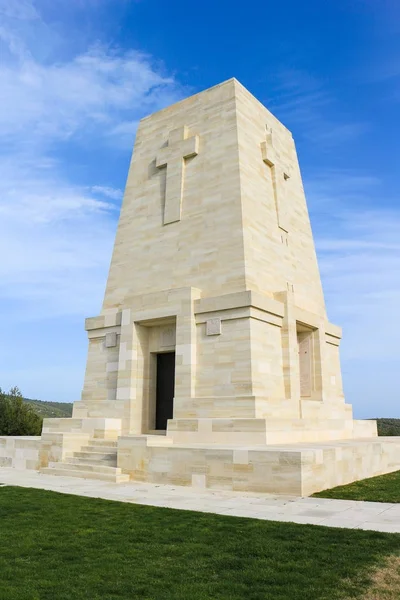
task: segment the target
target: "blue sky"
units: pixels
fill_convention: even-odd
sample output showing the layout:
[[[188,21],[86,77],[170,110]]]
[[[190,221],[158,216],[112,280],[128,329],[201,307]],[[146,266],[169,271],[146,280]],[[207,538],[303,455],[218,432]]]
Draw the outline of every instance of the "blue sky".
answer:
[[[73,401],[80,398],[87,348],[83,319],[99,314],[136,126],[140,118],[179,99],[235,76],[294,133],[312,221],[330,321],[343,326],[342,363],[346,396],[358,417],[400,416],[399,361],[400,252],[399,161],[400,119],[400,4],[395,0],[318,0],[275,2],[255,0],[247,3],[204,0],[198,3],[136,0],[0,0],[0,310],[1,316],[0,387],[18,385],[27,396],[48,400]]]

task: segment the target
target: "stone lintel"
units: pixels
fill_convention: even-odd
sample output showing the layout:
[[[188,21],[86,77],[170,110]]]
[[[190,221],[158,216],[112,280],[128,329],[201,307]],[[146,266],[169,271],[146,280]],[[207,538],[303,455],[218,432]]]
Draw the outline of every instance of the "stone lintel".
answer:
[[[178,307],[171,307],[170,309],[166,308],[154,309],[147,311],[142,311],[134,314],[133,321],[143,326],[151,326],[174,325],[176,322],[176,316],[179,311]]]
[[[326,320],[319,315],[303,309],[297,306],[294,307],[295,313],[295,317],[296,321],[309,326],[312,328],[319,329],[324,328],[326,334],[327,342],[329,337],[329,343],[339,345],[339,342],[342,336],[342,329],[338,326],[331,323]]]
[[[295,305],[294,309],[295,317],[296,321],[312,328],[317,329],[321,329],[321,324],[325,323],[325,319],[324,319],[319,315],[303,309]]]
[[[85,329],[86,331],[90,331],[96,329],[101,329],[105,327],[105,316],[101,315],[100,316],[87,318],[85,320]]]
[[[161,290],[156,293],[146,294],[132,298],[130,302],[131,307],[131,321],[145,326],[147,325],[151,326],[155,324],[159,325],[175,323],[176,317],[182,315],[182,305],[186,302],[190,302],[193,298],[197,298],[202,294],[199,289],[192,287],[187,287],[183,288],[176,288],[168,290]]]
[[[195,314],[198,315],[214,312],[225,311],[235,309],[248,308],[252,307],[268,313],[282,317],[284,316],[284,304],[272,298],[250,290],[247,291],[234,293],[210,298],[203,298],[195,301]]]
[[[196,313],[196,324],[200,324],[205,323],[210,320],[219,317],[223,321],[239,319],[248,318],[250,317],[250,307],[243,307],[241,308],[236,308],[222,311],[216,310],[211,312],[203,313]]]
[[[115,312],[110,314],[100,315],[95,317],[85,318],[85,330],[88,331],[109,327],[113,327],[121,325],[121,312]]]
[[[121,328],[120,326],[115,326],[113,327],[105,327],[97,329],[94,329],[88,330],[88,338],[89,340],[97,338],[106,338],[108,334],[114,333],[118,335],[120,334]]]
[[[186,287],[167,290],[161,290],[156,293],[145,294],[131,298],[127,307],[131,312],[132,316],[130,322],[136,322],[145,325],[147,320],[149,326],[154,321],[160,321],[164,320],[165,324],[174,322],[175,318],[181,311],[181,306],[182,302],[201,295],[201,291],[193,287]],[[123,306],[120,310],[106,313],[95,317],[86,318],[85,323],[85,331],[102,330],[112,331],[111,327],[118,327],[122,324],[122,313],[125,311]]]
[[[250,307],[250,317],[254,319],[268,323],[279,327],[283,327],[283,317],[277,315],[255,307]]]
[[[201,324],[206,323],[211,319],[220,318],[222,322],[232,320],[251,318],[271,324],[282,328],[282,317],[276,315],[269,312],[248,306],[248,307],[237,308],[205,313],[196,314],[196,324]]]

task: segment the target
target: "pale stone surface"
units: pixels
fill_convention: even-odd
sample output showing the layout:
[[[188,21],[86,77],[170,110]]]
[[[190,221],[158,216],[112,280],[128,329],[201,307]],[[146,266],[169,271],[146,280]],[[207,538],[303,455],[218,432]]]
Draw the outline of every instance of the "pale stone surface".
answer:
[[[221,318],[217,317],[217,318],[208,319],[206,322],[206,334],[209,335],[220,335],[222,332],[221,322]]]
[[[40,459],[39,457],[41,445],[41,438],[33,436],[32,437],[24,436],[12,437],[14,436],[0,436],[0,467],[11,467],[20,470],[37,470],[40,466]]]
[[[118,440],[118,466],[134,480],[173,485],[193,485],[193,475],[204,474],[206,488],[297,495],[305,495],[362,479],[398,470],[400,466],[399,455],[399,440],[393,437],[369,438],[357,440],[336,440],[328,442],[249,446],[236,441],[235,445],[217,444],[207,441],[202,443],[190,442],[189,435],[185,441],[162,447],[153,444],[152,436],[120,436]]]
[[[106,481],[95,481],[87,479],[78,479],[64,476],[54,477],[33,472],[20,473],[14,469],[4,469],[0,470],[0,484],[12,485],[49,490],[70,494],[145,505],[203,512],[273,521],[290,522],[302,524],[316,524],[331,527],[372,530],[394,533],[400,533],[400,504],[364,502],[316,498],[301,498],[290,496],[278,497],[273,495],[209,490],[203,488],[201,474],[196,477],[192,487],[178,487],[136,482],[123,483],[117,486]]]
[[[115,332],[109,332],[111,333],[107,333],[105,337],[106,339],[106,348],[111,348],[117,346],[117,333]]]
[[[199,139],[198,134],[188,138],[188,127],[184,126],[171,131],[167,146],[162,148],[157,155],[156,160],[156,167],[161,168],[168,167],[166,175],[165,188],[164,211],[164,225],[181,220],[182,196],[184,187],[185,171],[185,159],[193,158],[198,154],[199,148]]]
[[[149,345],[153,330],[168,320],[175,333],[176,366],[174,419],[225,417],[236,418],[293,419],[293,427],[304,418],[343,419],[340,428],[353,437],[345,423],[351,421],[351,407],[343,403],[338,348],[341,332],[327,320],[312,236],[292,134],[234,79],[228,81],[142,120],[139,126],[101,316],[88,320],[89,354],[82,402],[76,404],[73,414],[121,418],[123,434],[144,433],[155,428],[148,420],[153,374]],[[105,348],[103,340],[113,327],[119,335],[119,349]],[[298,358],[299,335],[304,337],[309,348],[309,365]],[[170,204],[180,207],[173,220],[164,218]],[[320,439],[329,439],[329,424]]]
[[[139,124],[101,314],[86,320],[89,346],[82,400],[74,403],[73,418],[45,420],[40,458],[42,468],[116,478],[124,477],[190,486],[302,494],[400,468],[400,439],[377,440],[376,423],[353,421],[351,406],[344,401],[339,354],[341,330],[327,318],[314,244],[294,141],[290,132],[234,78],[143,119]],[[175,352],[175,386],[173,413],[164,436],[155,435],[157,353]],[[82,448],[106,439],[117,442],[113,468],[98,458],[92,465],[82,455]]]

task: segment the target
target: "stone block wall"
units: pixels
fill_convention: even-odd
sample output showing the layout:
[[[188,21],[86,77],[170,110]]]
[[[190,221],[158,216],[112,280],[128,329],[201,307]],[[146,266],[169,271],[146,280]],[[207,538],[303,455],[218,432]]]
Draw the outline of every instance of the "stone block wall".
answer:
[[[41,440],[40,436],[34,437],[1,436],[0,439],[0,467],[10,467],[22,470],[37,470],[40,465],[39,453],[40,453]]]
[[[123,437],[118,438],[118,466],[133,480],[160,484],[190,486],[198,488],[305,496],[326,489],[362,479],[396,471],[400,468],[399,437],[387,437],[372,439],[280,445],[267,447],[263,446],[213,446],[205,444],[179,445],[161,445],[158,440],[146,440],[145,436]]]

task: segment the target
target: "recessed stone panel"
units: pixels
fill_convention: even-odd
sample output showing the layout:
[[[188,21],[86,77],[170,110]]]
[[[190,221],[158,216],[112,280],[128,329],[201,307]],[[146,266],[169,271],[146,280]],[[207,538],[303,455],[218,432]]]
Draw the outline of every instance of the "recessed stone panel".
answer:
[[[174,346],[176,342],[176,333],[175,326],[168,326],[164,328],[163,328],[161,332],[161,346],[163,347],[167,347]]]
[[[219,318],[211,318],[213,319],[208,319],[206,322],[206,335],[210,336],[215,335],[220,335],[222,332],[221,319]]]
[[[118,346],[117,345],[117,333],[115,332],[109,332],[111,333],[107,333],[105,337],[105,344],[106,348],[110,348]]]

